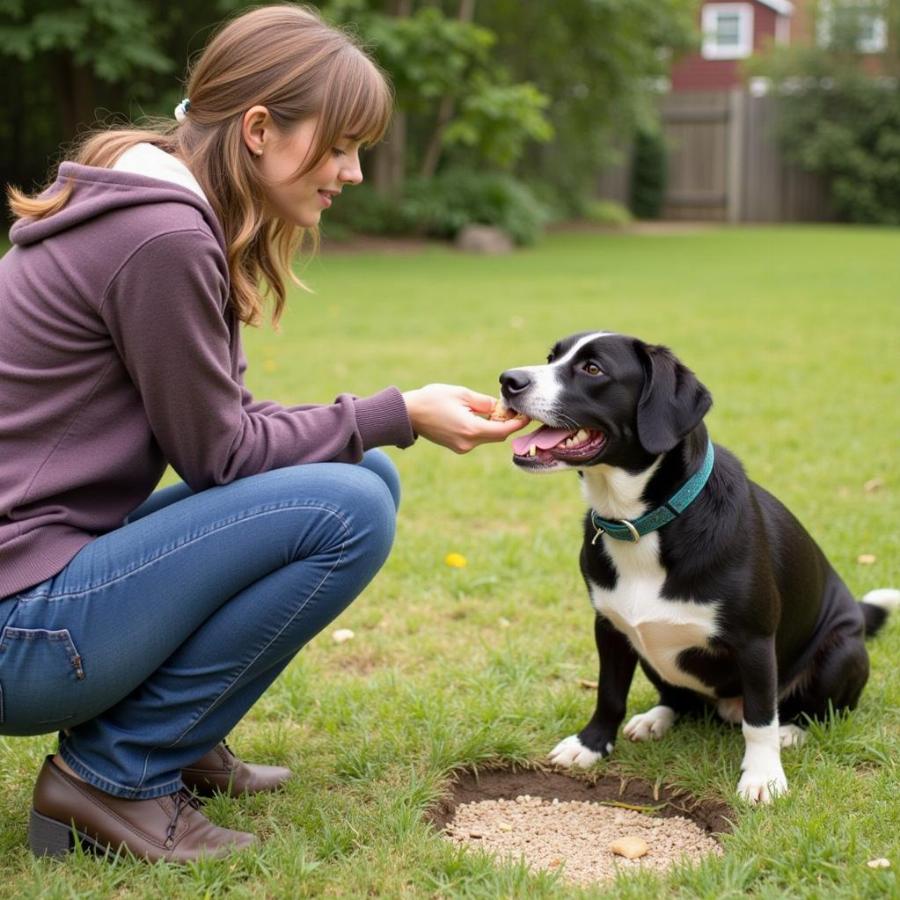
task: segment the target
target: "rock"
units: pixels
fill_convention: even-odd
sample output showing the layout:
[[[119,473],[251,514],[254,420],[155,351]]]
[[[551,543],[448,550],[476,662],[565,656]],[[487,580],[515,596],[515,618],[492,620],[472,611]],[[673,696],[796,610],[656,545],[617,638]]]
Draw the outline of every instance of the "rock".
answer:
[[[354,632],[350,629],[338,629],[334,631],[332,636],[335,643],[342,643],[352,639],[354,636]]]
[[[492,226],[472,224],[463,228],[457,235],[455,243],[457,248],[465,252],[494,255],[510,253],[514,248],[513,241],[506,232]]]
[[[647,843],[639,837],[635,836],[626,836],[616,840],[609,845],[609,849],[615,854],[630,859],[637,859],[647,854],[649,849]]]

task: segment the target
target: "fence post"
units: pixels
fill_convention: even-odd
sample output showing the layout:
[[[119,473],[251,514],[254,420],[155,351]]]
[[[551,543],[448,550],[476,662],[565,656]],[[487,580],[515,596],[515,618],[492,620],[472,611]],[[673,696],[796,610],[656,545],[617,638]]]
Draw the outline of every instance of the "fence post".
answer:
[[[744,157],[746,118],[745,112],[746,94],[741,88],[734,88],[729,92],[728,105],[729,112],[727,125],[728,145],[726,204],[726,215],[729,222],[734,223],[742,221],[744,214]]]

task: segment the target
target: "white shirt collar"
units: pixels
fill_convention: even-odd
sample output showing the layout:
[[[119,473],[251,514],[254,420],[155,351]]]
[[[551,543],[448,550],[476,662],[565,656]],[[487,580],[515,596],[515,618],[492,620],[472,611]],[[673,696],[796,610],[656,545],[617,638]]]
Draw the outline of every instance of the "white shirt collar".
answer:
[[[149,143],[143,142],[132,146],[121,155],[112,168],[116,170],[129,172],[147,177],[178,184],[191,190],[208,203],[209,202],[200,185],[186,165],[174,156]]]

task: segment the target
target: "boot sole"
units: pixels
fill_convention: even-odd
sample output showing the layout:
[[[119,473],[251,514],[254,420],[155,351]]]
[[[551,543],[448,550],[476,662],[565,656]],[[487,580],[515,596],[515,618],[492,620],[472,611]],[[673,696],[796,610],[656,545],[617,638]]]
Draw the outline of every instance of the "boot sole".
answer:
[[[107,856],[109,848],[100,844],[71,825],[44,816],[32,808],[29,819],[28,840],[30,850],[36,856],[62,857],[74,851],[76,839],[82,848],[97,855]]]

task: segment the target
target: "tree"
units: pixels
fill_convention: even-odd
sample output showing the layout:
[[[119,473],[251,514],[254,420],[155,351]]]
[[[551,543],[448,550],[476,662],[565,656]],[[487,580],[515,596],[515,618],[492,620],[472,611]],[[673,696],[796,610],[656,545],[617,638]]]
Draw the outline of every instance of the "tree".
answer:
[[[431,3],[414,10],[411,0],[399,0],[386,12],[365,0],[333,0],[322,8],[328,19],[357,29],[393,82],[397,103],[394,125],[378,155],[391,163],[375,167],[376,185],[383,193],[397,193],[405,176],[416,169],[427,178],[436,172],[445,149],[456,145],[472,148],[483,162],[506,168],[517,162],[528,140],[545,141],[553,134],[543,113],[549,99],[531,85],[513,82],[504,67],[498,64],[492,52],[497,38],[490,30],[471,22],[476,0],[461,0],[452,18]]]

